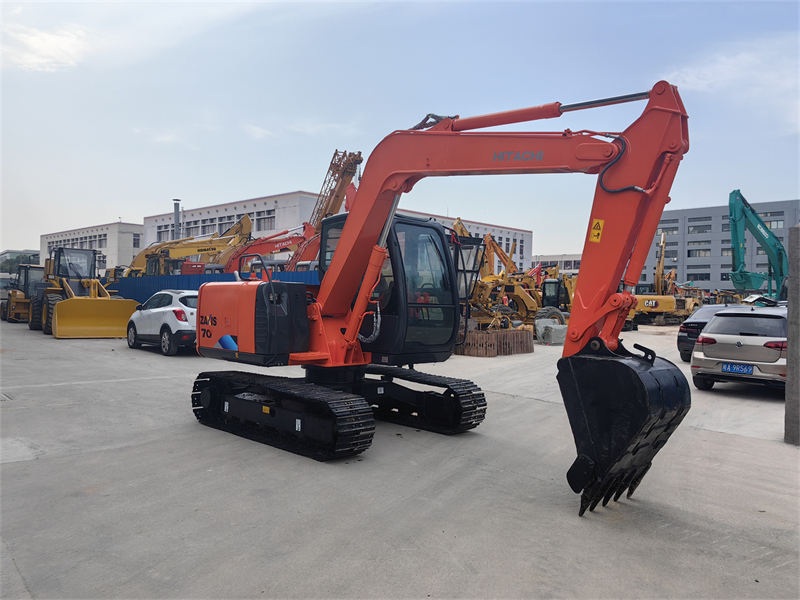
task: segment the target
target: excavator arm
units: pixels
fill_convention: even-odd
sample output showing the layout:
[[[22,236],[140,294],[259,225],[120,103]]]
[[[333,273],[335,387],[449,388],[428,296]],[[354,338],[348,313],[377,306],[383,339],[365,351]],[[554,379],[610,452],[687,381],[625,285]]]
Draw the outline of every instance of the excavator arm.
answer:
[[[738,290],[758,290],[766,280],[768,284],[767,296],[780,298],[784,280],[788,275],[788,260],[786,252],[782,244],[766,225],[758,214],[746,200],[739,190],[733,190],[729,196],[729,215],[731,227],[731,241],[733,257],[731,279]],[[768,259],[769,273],[747,272],[745,261],[745,228],[753,235],[757,243],[763,248]],[[775,293],[772,292],[773,281],[775,286]]]
[[[636,300],[631,292],[640,276],[680,161],[689,146],[686,112],[676,89],[662,80],[650,92],[568,106],[557,103],[480,117],[444,119],[428,130],[398,130],[384,139],[369,157],[356,197],[317,299],[320,314],[331,318],[332,336],[337,338],[341,319],[350,313],[350,306],[376,247],[386,243],[383,234],[397,207],[401,195],[428,176],[558,173],[599,174],[582,257],[582,276],[576,288],[564,356],[577,353],[593,338],[600,338],[609,349],[615,351],[625,316]],[[649,101],[642,115],[621,134],[588,131],[547,133],[511,132],[473,132],[474,129],[560,116],[568,111],[644,99]],[[621,279],[625,286],[622,292],[617,291]],[[353,314],[350,318],[360,320],[361,315]]]
[[[304,223],[301,227],[295,229],[303,228],[301,233],[294,233],[294,230],[286,230],[271,236],[259,238],[247,244],[237,247],[228,260],[224,270],[225,273],[232,273],[239,269],[239,258],[243,256],[255,254],[262,255],[295,249],[316,235],[314,228],[308,223]]]

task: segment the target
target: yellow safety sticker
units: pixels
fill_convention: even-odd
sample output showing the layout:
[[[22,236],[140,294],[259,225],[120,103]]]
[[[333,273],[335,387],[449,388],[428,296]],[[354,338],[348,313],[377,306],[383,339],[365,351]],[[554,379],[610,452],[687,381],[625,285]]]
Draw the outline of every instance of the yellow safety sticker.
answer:
[[[589,241],[594,242],[600,242],[604,224],[604,220],[598,219],[594,219],[591,228],[589,236]]]
[[[262,412],[268,414],[270,414],[270,407],[266,406],[262,406]]]

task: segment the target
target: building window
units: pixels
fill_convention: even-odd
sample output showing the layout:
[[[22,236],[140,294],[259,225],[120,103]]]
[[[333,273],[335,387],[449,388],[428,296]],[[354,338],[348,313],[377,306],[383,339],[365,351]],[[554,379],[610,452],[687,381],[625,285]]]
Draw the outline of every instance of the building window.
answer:
[[[677,235],[679,231],[679,227],[659,227],[657,230],[657,235],[665,234],[666,235]]]
[[[711,257],[711,249],[698,249],[696,250],[687,250],[687,258],[706,257]]]
[[[673,247],[678,246],[678,242],[665,242],[665,246],[668,247]]]
[[[722,248],[721,251],[721,256],[732,256],[733,252],[732,248],[728,247],[729,248]]]
[[[572,268],[572,261],[570,260],[565,260],[564,263],[564,269],[569,270],[573,269]]]
[[[133,248],[140,248],[141,242],[141,235],[134,232],[133,237]],[[102,248],[106,247],[105,242],[105,240],[99,240],[100,244],[101,245],[97,246]]]
[[[765,219],[769,217],[781,217],[785,216],[783,211],[778,211],[776,212],[770,212],[758,213],[761,218]]]
[[[730,227],[730,223],[728,220],[727,222],[723,222],[722,225],[721,231],[724,232],[730,232],[731,228]]]
[[[702,225],[692,225],[688,226],[688,234],[697,234],[710,233],[712,228],[711,224],[706,224]]]
[[[768,228],[773,229],[780,229],[784,228],[784,220],[766,220],[764,221]]]
[[[679,223],[679,219],[664,219],[659,222],[659,225],[670,224],[675,224]]]
[[[687,270],[701,270],[710,269],[710,265],[708,264],[695,264],[693,265],[687,265]]]
[[[700,241],[691,241],[687,242],[688,247],[689,246],[710,245],[711,241],[709,240],[704,240]]]
[[[756,266],[758,268],[768,268],[770,264],[766,263],[757,263]]]
[[[574,260],[573,263],[573,268],[574,270],[578,270],[580,267],[581,260]]]
[[[708,216],[710,217],[698,217],[688,218],[687,221],[691,223],[694,222],[704,222],[711,221],[712,217]]]
[[[722,239],[720,243],[723,245],[728,245],[728,247],[731,243],[731,239]]]
[[[647,281],[647,274],[645,273],[644,272],[641,276],[641,277],[640,281],[644,282]]]
[[[665,250],[664,253],[665,259],[668,258],[677,258],[678,256],[678,250]]]
[[[275,229],[275,210],[273,209],[263,211],[259,211],[255,213],[256,217],[256,231],[265,231]]]
[[[687,281],[710,281],[710,273],[687,273]]]

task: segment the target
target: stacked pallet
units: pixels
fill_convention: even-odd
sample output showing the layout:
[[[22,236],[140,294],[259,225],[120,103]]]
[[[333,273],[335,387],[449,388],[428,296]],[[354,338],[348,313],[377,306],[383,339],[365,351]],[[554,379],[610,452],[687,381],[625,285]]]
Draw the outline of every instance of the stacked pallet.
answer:
[[[484,357],[506,356],[516,354],[534,352],[534,339],[532,331],[520,330],[475,330],[467,332],[465,343],[454,347],[454,354],[467,356]],[[459,336],[458,343],[464,340],[463,331]]]

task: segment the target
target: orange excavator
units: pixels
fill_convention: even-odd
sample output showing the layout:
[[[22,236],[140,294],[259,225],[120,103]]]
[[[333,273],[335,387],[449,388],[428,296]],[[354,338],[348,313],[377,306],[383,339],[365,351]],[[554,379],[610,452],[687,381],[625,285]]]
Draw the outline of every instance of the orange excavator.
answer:
[[[628,312],[636,304],[635,290],[682,156],[688,151],[688,117],[676,88],[663,80],[646,92],[568,105],[557,103],[469,118],[427,116],[417,127],[389,134],[370,154],[351,211],[322,221],[319,286],[270,280],[267,275],[235,282],[206,283],[199,291],[198,351],[203,356],[260,366],[303,365],[304,378],[289,378],[237,371],[206,372],[197,376],[192,393],[192,408],[200,422],[323,460],[357,454],[370,447],[377,418],[449,434],[471,430],[483,421],[487,405],[482,390],[471,381],[426,374],[413,366],[450,358],[460,324],[457,277],[443,228],[436,223],[395,215],[401,197],[427,176],[562,173],[596,174],[597,186],[586,233],[579,280],[557,377],[578,453],[566,476],[572,490],[581,494],[580,514],[636,489],[662,447],[690,409],[689,385],[678,367],[637,344],[631,352],[618,339]],[[566,112],[646,99],[645,111],[623,132],[561,131],[552,133],[474,130],[562,116]]]

